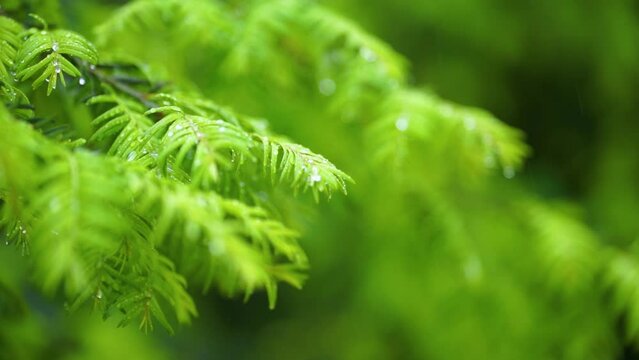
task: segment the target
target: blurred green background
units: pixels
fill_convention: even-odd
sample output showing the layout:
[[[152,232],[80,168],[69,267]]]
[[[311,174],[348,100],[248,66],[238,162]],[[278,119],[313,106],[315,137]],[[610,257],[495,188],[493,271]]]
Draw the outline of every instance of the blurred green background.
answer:
[[[31,289],[24,289],[31,307],[0,325],[6,344],[22,344],[24,358],[103,359],[638,359],[639,308],[638,195],[639,147],[639,2],[620,0],[445,0],[337,0],[321,2],[391,45],[409,60],[413,85],[429,88],[445,99],[486,109],[507,123],[523,130],[533,152],[524,170],[511,181],[493,174],[487,183],[470,186],[464,177],[440,179],[440,170],[446,167],[447,158],[429,159],[428,167],[419,165],[428,155],[412,154],[409,169],[379,171],[366,162],[359,127],[328,112],[318,88],[307,88],[300,94],[281,84],[263,85],[259,77],[219,78],[207,66],[207,54],[190,48],[188,52],[171,49],[171,37],[135,35],[123,39],[121,46],[187,87],[193,82],[206,94],[241,111],[269,119],[274,129],[324,155],[356,179],[347,197],[339,196],[316,205],[302,198],[288,217],[304,234],[302,241],[311,261],[310,277],[302,291],[282,287],[275,310],[268,310],[264,294],[258,294],[245,304],[238,299],[226,299],[214,292],[196,297],[200,315],[191,327],[182,327],[172,338],[159,330],[147,336],[132,328],[118,329],[91,316],[63,314],[59,301],[44,299]],[[94,26],[127,1],[64,0],[31,2],[48,20],[91,36]],[[535,229],[556,227],[568,241],[564,251],[575,263],[552,262],[553,247],[541,247]],[[585,230],[535,211],[538,202],[555,204],[552,210],[579,219]],[[609,283],[611,269],[622,269],[627,278],[622,291]],[[0,249],[0,261],[14,263],[13,270],[24,266],[10,249]],[[586,250],[570,245],[571,236],[593,239]],[[16,288],[22,275],[0,273],[0,279]],[[144,49],[134,49],[143,41]]]

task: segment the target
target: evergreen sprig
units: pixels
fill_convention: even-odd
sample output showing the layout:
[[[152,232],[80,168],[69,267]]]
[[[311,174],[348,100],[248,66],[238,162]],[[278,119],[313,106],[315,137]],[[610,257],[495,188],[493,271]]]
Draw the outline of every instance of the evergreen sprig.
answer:
[[[24,29],[16,22],[3,16],[1,20],[3,43],[1,82],[4,105],[0,109],[0,190],[3,228],[8,242],[18,245],[29,256],[37,283],[49,294],[63,286],[72,311],[91,300],[105,317],[118,317],[122,326],[137,320],[143,330],[151,330],[155,320],[172,332],[171,318],[186,324],[197,312],[187,289],[187,278],[207,288],[214,284],[228,294],[243,292],[248,296],[256,289],[266,288],[271,308],[275,305],[277,282],[282,281],[301,288],[307,263],[305,254],[297,243],[298,233],[290,229],[266,210],[223,195],[222,179],[231,178],[239,184],[253,180],[250,174],[261,174],[261,168],[268,169],[270,178],[286,179],[295,188],[313,188],[314,194],[344,189],[349,177],[324,158],[299,145],[274,137],[257,126],[259,122],[197,96],[156,93],[149,81],[137,81],[137,68],[124,64],[100,64],[94,46],[76,33],[60,29],[50,30],[42,20],[43,29],[32,28]],[[30,99],[44,82],[48,82],[46,94],[51,96],[60,81],[65,87],[70,76],[81,79],[72,85],[78,93],[88,90],[90,95],[85,111],[95,113],[88,143],[71,130],[60,143],[50,119],[34,119]],[[65,128],[74,129],[73,119],[57,119]],[[33,88],[22,94],[21,83],[30,80]]]
[[[98,60],[98,55],[94,46],[80,35],[66,30],[40,31],[32,30],[26,32],[26,39],[19,49],[15,57],[17,76],[23,81],[37,76],[32,85],[35,88],[39,87],[43,82],[47,82],[47,94],[49,94],[56,88],[58,79],[66,86],[64,73],[72,77],[82,76],[80,72],[70,59],[70,57],[87,62],[91,64],[96,64]]]

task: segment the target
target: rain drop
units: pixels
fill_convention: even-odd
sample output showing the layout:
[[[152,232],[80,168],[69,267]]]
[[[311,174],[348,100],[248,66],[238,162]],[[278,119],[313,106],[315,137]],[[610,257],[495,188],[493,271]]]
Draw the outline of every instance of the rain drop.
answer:
[[[133,161],[136,157],[137,153],[135,151],[131,151],[128,155],[127,157],[127,161]]]
[[[504,177],[508,179],[512,179],[515,175],[515,171],[513,167],[509,166],[507,166],[503,168],[503,173]]]
[[[203,207],[206,206],[207,203],[205,198],[201,196],[199,196],[197,200],[199,205]]]
[[[409,120],[406,116],[402,116],[398,118],[395,123],[395,127],[400,131],[403,132],[407,130],[409,126]]]
[[[368,62],[373,62],[377,60],[377,55],[370,49],[366,47],[362,47],[359,52],[360,56],[365,60]]]
[[[82,86],[86,84],[86,80],[84,78],[80,78],[79,81],[78,80],[80,86]]]
[[[330,78],[326,78],[319,81],[319,90],[321,94],[325,96],[329,96],[333,94],[334,93],[336,89],[336,85],[334,81]]]
[[[313,166],[311,172],[311,174],[309,178],[309,181],[311,185],[320,181],[321,181],[322,177],[319,175],[319,171],[317,167],[315,166]]]
[[[447,105],[443,105],[440,110],[442,114],[443,115],[447,117],[450,116],[452,116],[454,112],[453,108],[449,105],[445,104]]]
[[[495,165],[495,158],[493,154],[492,153],[488,153],[484,158],[484,165],[488,168],[493,168]]]
[[[55,197],[51,199],[49,203],[49,206],[51,210],[56,211],[60,209],[60,202],[58,198],[56,197]]]
[[[52,50],[55,52],[57,52],[59,50],[59,46],[58,42],[53,42],[52,46]]]
[[[209,251],[212,255],[217,256],[224,254],[225,250],[226,250],[224,242],[218,239],[209,242]]]
[[[474,117],[469,115],[464,118],[464,124],[467,130],[471,131],[475,129],[476,127],[476,121]]]
[[[103,298],[103,294],[101,290],[102,289],[98,289],[97,294],[96,292],[96,297],[97,299],[101,299]]]
[[[464,275],[466,279],[470,282],[474,283],[481,279],[482,275],[482,264],[480,260],[477,256],[471,256],[466,262],[463,267]]]

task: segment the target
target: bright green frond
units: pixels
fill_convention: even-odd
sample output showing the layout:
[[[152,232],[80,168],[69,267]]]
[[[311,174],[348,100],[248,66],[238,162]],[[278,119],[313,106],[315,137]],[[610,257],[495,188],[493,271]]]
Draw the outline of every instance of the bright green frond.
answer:
[[[439,146],[463,153],[464,165],[471,165],[477,168],[488,168],[501,167],[505,177],[511,178],[520,167],[529,150],[522,140],[522,132],[501,122],[485,111],[461,106],[443,100],[431,94],[418,90],[407,89],[394,91],[379,107],[377,119],[368,128],[374,160],[383,163],[400,160],[409,152],[419,152],[423,149],[435,149]],[[462,145],[457,149],[453,148]]]
[[[0,15],[0,80],[4,82],[12,82],[14,78],[14,74],[12,72],[15,66],[15,61],[17,50],[20,47],[22,40],[19,35],[23,32],[22,26],[10,18]]]
[[[95,65],[98,60],[98,55],[94,46],[80,35],[67,30],[41,31],[32,30],[25,41],[18,50],[15,61],[16,65],[17,76],[22,82],[36,76],[32,88],[38,88],[43,82],[47,81],[47,95],[56,88],[58,79],[65,85],[64,74],[78,78],[81,74],[77,67],[79,65],[74,61],[81,60]]]

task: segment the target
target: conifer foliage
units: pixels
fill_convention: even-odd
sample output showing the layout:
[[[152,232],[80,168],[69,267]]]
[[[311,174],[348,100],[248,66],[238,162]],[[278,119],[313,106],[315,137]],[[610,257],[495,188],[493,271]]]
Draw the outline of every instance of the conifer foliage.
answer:
[[[0,75],[3,103],[0,109],[0,178],[2,222],[7,244],[16,244],[33,267],[35,282],[48,294],[62,287],[72,310],[90,301],[107,317],[117,316],[122,326],[133,321],[145,330],[152,329],[156,321],[172,332],[171,318],[186,324],[197,312],[186,283],[199,283],[206,288],[214,284],[228,293],[244,292],[247,296],[257,289],[266,288],[270,304],[274,307],[278,282],[283,281],[300,288],[308,261],[298,242],[299,235],[269,211],[255,188],[267,184],[284,183],[296,191],[311,191],[317,199],[337,191],[346,193],[346,185],[352,179],[323,157],[302,146],[252,125],[254,120],[194,94],[185,95],[177,90],[160,91],[151,80],[139,78],[139,67],[123,63],[101,63],[97,49],[81,35],[64,29],[50,29],[46,21],[34,14],[26,27],[4,13],[0,19],[2,52]],[[48,95],[84,102],[83,110],[92,115],[89,130],[81,135],[75,118],[38,118],[38,106],[32,102],[43,84]],[[142,2],[132,4],[144,8],[155,4]]]
[[[122,5],[96,28],[95,46],[84,35],[56,26],[20,5],[0,13],[0,194],[1,224],[7,244],[15,246],[32,269],[34,282],[44,293],[53,294],[63,289],[70,311],[90,304],[105,316],[149,330],[159,323],[171,332],[176,323],[188,323],[198,312],[191,293],[213,287],[226,294],[250,294],[259,289],[267,292],[270,307],[274,307],[280,282],[301,288],[308,273],[308,260],[290,219],[277,210],[286,206],[287,193],[310,193],[317,202],[353,187],[349,170],[380,175],[389,185],[366,194],[381,210],[391,197],[398,202],[409,196],[427,209],[432,233],[443,237],[457,257],[470,260],[464,270],[470,283],[477,280],[482,269],[469,234],[473,221],[456,201],[464,193],[468,202],[490,199],[468,189],[466,183],[498,182],[490,173],[512,179],[529,152],[521,133],[485,111],[452,103],[409,83],[406,62],[398,53],[345,18],[313,2],[297,0],[248,1],[238,5],[212,0],[135,0]],[[566,293],[583,294],[601,273],[619,298],[618,309],[633,315],[627,332],[636,337],[639,311],[623,294],[634,291],[638,266],[614,252],[609,263],[591,260],[600,248],[595,235],[580,222],[528,196],[515,192],[518,203],[503,206],[517,215],[510,221],[529,230],[532,252],[540,254],[544,280]],[[288,103],[315,104],[316,108],[304,109],[324,126],[345,126],[355,133],[355,153],[345,156],[346,172],[310,149],[270,130],[268,121],[252,116],[271,105],[273,99]],[[261,99],[252,99],[249,86],[231,94],[246,93],[248,109],[228,107],[225,91],[248,80],[271,86]],[[359,220],[373,229],[389,217],[369,209]],[[138,36],[171,44],[163,50],[126,42]],[[388,246],[389,254],[401,248],[399,241]],[[411,219],[422,232],[420,213]],[[419,206],[405,206],[406,217]],[[54,100],[58,111],[45,111]],[[199,65],[195,74],[188,69],[194,62]],[[198,49],[188,56],[180,53],[189,49]]]

